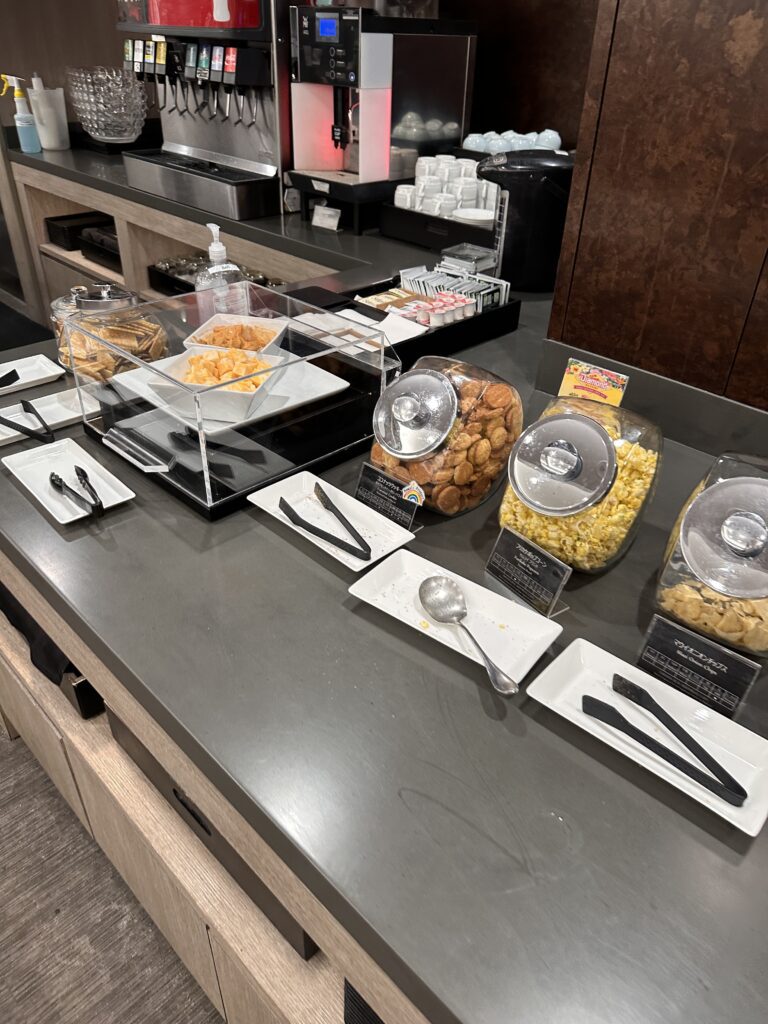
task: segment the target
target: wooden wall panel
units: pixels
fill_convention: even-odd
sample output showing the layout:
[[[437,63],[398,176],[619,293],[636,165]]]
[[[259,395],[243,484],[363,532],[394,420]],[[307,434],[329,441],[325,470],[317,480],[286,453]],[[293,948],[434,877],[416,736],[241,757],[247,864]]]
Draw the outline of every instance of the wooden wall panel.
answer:
[[[768,410],[768,253],[762,264],[761,272],[745,324],[741,339],[726,388],[726,395],[733,399]]]
[[[463,0],[441,0],[440,9],[443,16],[474,20],[479,30],[477,69],[471,125],[477,131],[503,130],[531,131],[551,127],[559,131],[570,148],[576,143],[598,0],[474,0],[470,5]]]
[[[709,389],[724,392],[768,240],[768,170],[764,97],[768,88],[768,14],[763,0],[620,0],[579,239],[561,340]]]
[[[618,9],[618,0],[599,0],[585,85],[583,106],[579,127],[574,169],[550,318],[548,336],[556,340],[562,340],[566,312],[591,171],[592,160]]]
[[[29,79],[36,70],[49,87],[64,86],[66,66],[108,65],[117,66],[122,65],[122,41],[115,27],[117,20],[117,6],[114,0],[23,0],[18,2],[3,0],[0,13],[0,68],[4,72]],[[13,125],[14,104],[7,94],[0,105],[0,124]]]

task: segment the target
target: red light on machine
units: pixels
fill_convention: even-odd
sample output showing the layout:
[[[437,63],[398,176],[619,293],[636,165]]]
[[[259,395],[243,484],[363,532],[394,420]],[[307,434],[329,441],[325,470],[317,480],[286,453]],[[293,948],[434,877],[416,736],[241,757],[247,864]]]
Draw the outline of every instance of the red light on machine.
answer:
[[[148,20],[150,24],[165,27],[227,28],[240,29],[257,29],[263,26],[262,0],[148,0]]]

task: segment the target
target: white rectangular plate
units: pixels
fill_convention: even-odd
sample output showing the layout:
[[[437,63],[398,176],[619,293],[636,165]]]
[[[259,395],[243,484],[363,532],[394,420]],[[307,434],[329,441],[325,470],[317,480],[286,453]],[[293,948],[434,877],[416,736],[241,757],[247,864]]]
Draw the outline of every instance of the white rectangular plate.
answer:
[[[0,389],[0,397],[13,392],[40,385],[56,380],[65,373],[64,369],[45,356],[38,354],[6,362],[0,363],[0,377],[15,369],[19,375],[19,379],[16,383]]]
[[[250,416],[235,422],[229,422],[207,419],[204,427],[205,433],[214,436],[222,431],[235,429],[279,413],[286,413],[314,401],[330,397],[347,389],[349,382],[316,366],[311,362],[302,361],[289,364],[281,373],[280,379],[270,388],[268,396]],[[138,368],[112,376],[111,383],[119,387],[124,386],[126,390],[160,408],[165,408],[169,414],[186,423],[196,426],[194,419],[172,405],[165,405],[152,385],[156,377],[149,369]],[[179,358],[167,356],[167,360],[157,360],[155,365],[163,369],[166,362]]]
[[[81,418],[81,407],[77,392],[74,388],[66,391],[36,399],[32,403],[49,427],[54,429],[77,423]],[[23,410],[20,404],[0,408],[0,415],[34,429],[41,429],[38,421]],[[26,436],[0,423],[0,447],[21,440]],[[95,413],[99,407],[98,402],[84,391],[82,395],[86,414]]]
[[[436,623],[425,613],[418,596],[418,589],[424,579],[437,575],[446,575],[456,580],[464,592],[468,609],[466,623],[490,658],[513,679],[520,682],[562,631],[562,627],[521,604],[493,592],[408,551],[399,551],[350,587],[349,593],[394,617],[480,664],[481,659],[461,630],[454,626]]]
[[[302,472],[247,496],[248,500],[295,530],[314,544],[354,571],[360,571],[411,541],[415,535],[396,524],[351,496],[308,472]],[[340,510],[358,530],[371,547],[372,555],[370,561],[364,561],[293,525],[278,507],[282,497],[308,522],[348,542],[355,543],[335,517],[323,507],[314,496],[314,487],[318,482]]]
[[[135,494],[72,439],[63,440],[4,457],[1,461],[45,509],[60,523],[64,525],[86,517],[87,513],[75,505],[70,499],[56,491],[50,482],[50,473],[55,472],[77,490],[81,489],[74,472],[75,464],[86,470],[95,489],[101,498],[106,510],[134,498]]]
[[[749,835],[757,836],[768,817],[768,741],[610,653],[584,640],[575,640],[527,687],[528,695],[665,780]],[[734,807],[696,783],[626,735],[587,715],[581,709],[582,696],[586,694],[614,705],[627,720],[690,761],[696,767],[702,767],[692,754],[667,731],[655,717],[612,690],[612,679],[616,673],[644,687],[750,794],[742,807]]]

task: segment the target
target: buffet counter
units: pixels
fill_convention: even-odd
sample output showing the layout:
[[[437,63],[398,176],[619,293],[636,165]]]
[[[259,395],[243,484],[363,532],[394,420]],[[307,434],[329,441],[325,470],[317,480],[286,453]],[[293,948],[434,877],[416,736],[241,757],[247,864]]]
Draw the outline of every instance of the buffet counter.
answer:
[[[104,695],[106,701],[312,937],[322,951],[306,964],[279,942],[281,990],[270,994],[268,1021],[341,1022],[339,979],[344,975],[387,1024],[540,1024],[586,1020],[764,1024],[768,1011],[762,937],[768,924],[768,831],[752,841],[699,804],[525,696],[503,701],[490,690],[482,668],[349,595],[354,574],[274,519],[251,507],[211,524],[74,426],[66,431],[130,487],[137,498],[103,520],[61,529],[0,469],[0,576]],[[658,488],[629,553],[603,576],[573,576],[563,595],[562,634],[526,682],[575,638],[584,638],[634,664],[648,622],[667,537],[679,510],[718,452],[766,438],[766,415],[633,370],[626,404],[660,423],[666,443]],[[411,551],[503,595],[504,589],[483,571],[498,534],[499,489],[482,506],[450,520],[421,511]],[[525,306],[520,331],[473,348],[466,358],[515,384],[531,423],[556,388],[570,352],[527,327]],[[213,903],[206,921],[227,1019],[246,1022],[244,990],[253,991],[246,944],[230,939],[226,970],[216,957],[220,925]],[[768,736],[768,699],[764,672],[738,714],[739,723]],[[213,990],[207,971],[178,935],[178,921],[158,911],[153,915],[206,989]],[[347,492],[353,492],[362,462],[358,457],[322,475]],[[88,742],[80,722],[71,761],[76,774]],[[28,397],[72,385],[62,380]]]

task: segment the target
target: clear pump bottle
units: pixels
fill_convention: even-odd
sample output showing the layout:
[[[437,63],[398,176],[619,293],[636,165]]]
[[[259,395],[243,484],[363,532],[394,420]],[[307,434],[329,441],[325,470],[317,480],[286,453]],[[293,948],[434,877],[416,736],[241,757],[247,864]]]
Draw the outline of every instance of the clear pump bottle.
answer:
[[[213,239],[208,248],[209,264],[198,272],[195,281],[195,291],[201,294],[199,300],[203,312],[209,316],[219,313],[242,315],[248,315],[248,304],[246,280],[240,269],[233,263],[228,261],[226,248],[219,238],[220,226],[212,223],[206,225],[212,233]],[[230,287],[242,283],[242,288]]]

